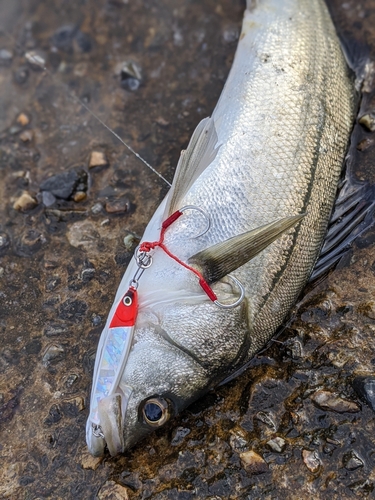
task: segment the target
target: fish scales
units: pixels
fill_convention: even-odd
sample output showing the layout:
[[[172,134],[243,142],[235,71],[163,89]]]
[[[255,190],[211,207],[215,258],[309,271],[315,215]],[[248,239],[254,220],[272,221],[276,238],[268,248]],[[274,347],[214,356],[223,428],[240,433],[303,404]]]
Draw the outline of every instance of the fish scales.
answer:
[[[144,272],[138,288],[139,307],[130,350],[117,387],[112,392],[120,395],[121,411],[114,409],[115,405],[101,403],[105,430],[100,436],[93,436],[89,417],[87,439],[90,451],[99,456],[107,444],[111,455],[130,447],[154,428],[144,416],[148,398],[166,403],[171,414],[177,413],[216,384],[236,371],[270,339],[292,306],[309,276],[319,253],[332,209],[353,122],[355,106],[355,91],[327,7],[322,0],[259,0],[248,3],[235,59],[224,89],[205,132],[213,128],[216,139],[210,143],[200,156],[203,167],[184,188],[177,182],[184,175],[178,169],[171,191],[156,212],[146,229],[143,241],[159,240],[161,224],[173,210],[189,205],[197,207],[210,217],[211,225],[205,234],[194,238],[204,224],[203,216],[192,210],[172,224],[165,233],[165,245],[184,262],[213,245],[279,219],[305,214],[300,222],[272,243],[254,258],[230,273],[244,285],[245,299],[239,307],[227,310],[216,307],[202,290],[195,275],[165,254],[159,247],[154,250],[152,266]],[[101,353],[105,350],[110,321],[138,266],[133,261],[125,273],[99,344],[94,379],[98,376]],[[224,278],[212,286],[222,302],[231,302],[238,292],[229,278]],[[190,160],[190,144],[185,156]]]

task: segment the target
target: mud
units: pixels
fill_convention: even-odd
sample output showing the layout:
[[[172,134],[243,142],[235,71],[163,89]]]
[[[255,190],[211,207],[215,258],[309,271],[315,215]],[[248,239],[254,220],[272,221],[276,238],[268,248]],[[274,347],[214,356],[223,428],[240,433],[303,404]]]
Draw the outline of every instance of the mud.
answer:
[[[115,140],[71,95],[76,95],[170,181],[179,156],[198,121],[212,112],[231,66],[245,1],[107,0],[66,1],[6,0],[0,7],[0,170],[0,498],[37,500],[42,498],[157,499],[355,498],[375,495],[375,413],[353,388],[355,378],[375,376],[375,256],[373,228],[360,237],[344,263],[317,286],[307,288],[282,332],[252,363],[244,375],[213,392],[123,457],[98,459],[88,456],[85,443],[85,424],[96,344],[122,274],[149,219],[168,187]],[[371,1],[358,2],[329,2],[340,33],[355,57],[375,55],[375,13]],[[351,160],[354,177],[374,182],[374,132],[357,123]],[[368,68],[359,117],[375,112],[373,68]],[[24,58],[29,50],[45,60],[48,74]]]

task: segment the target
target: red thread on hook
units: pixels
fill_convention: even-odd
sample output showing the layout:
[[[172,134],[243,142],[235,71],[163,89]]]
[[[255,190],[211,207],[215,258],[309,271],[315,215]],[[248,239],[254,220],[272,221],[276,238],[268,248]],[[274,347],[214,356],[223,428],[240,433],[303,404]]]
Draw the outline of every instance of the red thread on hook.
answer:
[[[217,300],[217,296],[216,295],[201,273],[181,260],[175,255],[169,251],[167,247],[164,244],[164,239],[165,233],[168,227],[178,219],[184,212],[176,211],[162,223],[161,231],[159,240],[154,242],[143,242],[139,247],[139,252],[149,252],[159,246],[168,256],[174,260],[179,264],[194,273],[199,279],[199,283],[201,287],[210,299],[213,302]]]

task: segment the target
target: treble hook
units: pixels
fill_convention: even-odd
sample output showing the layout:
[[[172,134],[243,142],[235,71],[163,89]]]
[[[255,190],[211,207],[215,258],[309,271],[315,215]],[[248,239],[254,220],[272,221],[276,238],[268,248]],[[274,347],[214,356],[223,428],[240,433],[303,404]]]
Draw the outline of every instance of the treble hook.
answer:
[[[230,304],[224,304],[220,303],[217,299],[214,302],[214,304],[223,309],[231,309],[236,307],[240,305],[244,299],[245,297],[245,291],[244,287],[240,281],[238,279],[231,275],[227,275],[228,279],[229,278],[236,284],[240,291],[240,296],[234,303]]]
[[[195,239],[203,235],[210,229],[211,225],[211,219],[210,215],[201,208],[194,205],[187,205],[178,210],[183,213],[183,212],[187,210],[195,210],[199,212],[205,217],[206,221],[206,226],[202,232],[192,238],[193,239]]]

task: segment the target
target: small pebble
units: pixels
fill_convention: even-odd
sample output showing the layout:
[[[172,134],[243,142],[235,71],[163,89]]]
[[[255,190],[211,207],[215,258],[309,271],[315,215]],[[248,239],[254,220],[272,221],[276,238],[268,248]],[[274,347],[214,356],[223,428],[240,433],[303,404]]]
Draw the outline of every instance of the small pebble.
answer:
[[[104,208],[102,204],[103,203],[97,202],[99,203],[96,203],[92,206],[91,211],[94,215],[97,215],[102,212]]]
[[[31,142],[33,139],[33,132],[30,130],[25,130],[21,132],[19,136],[22,141],[25,142]]]
[[[344,413],[346,412],[351,413],[355,413],[360,411],[359,405],[354,402],[342,399],[334,393],[327,391],[320,390],[314,393],[311,397],[312,401],[321,409],[324,410],[333,411],[337,413]]]
[[[302,449],[302,457],[304,462],[306,466],[312,473],[316,473],[319,469],[322,464],[319,455],[317,451],[312,451],[304,449],[303,451]]]
[[[367,377],[356,377],[353,381],[352,385],[357,394],[368,404],[373,411],[375,411],[375,376],[369,376]]]
[[[87,194],[83,191],[77,191],[73,196],[73,197],[74,202],[80,202],[86,199],[87,198]]]
[[[26,53],[25,52],[25,57],[28,62],[32,68],[32,69],[37,70],[43,70],[45,66],[45,59],[42,55],[42,54],[35,51],[30,51]]]
[[[78,379],[79,378],[78,375],[73,373],[73,374],[68,375],[67,379],[65,381],[65,387],[69,389],[71,388]]]
[[[97,315],[93,315],[92,318],[92,324],[94,327],[98,326],[102,323],[102,319],[101,316]]]
[[[286,441],[283,438],[279,437],[275,437],[267,442],[267,444],[270,448],[271,450],[275,452],[280,453],[284,450],[286,445]]]
[[[135,239],[134,235],[133,234],[129,234],[125,236],[123,241],[125,246],[126,250],[131,251],[134,245]]]
[[[119,198],[114,200],[110,200],[106,202],[105,208],[108,214],[109,213],[124,213],[128,211],[130,207],[130,203],[128,199],[125,197],[121,198]]]
[[[267,464],[262,457],[258,454],[251,450],[252,451],[248,451],[240,453],[240,457],[242,465],[247,472],[253,475],[257,475],[262,474],[268,471],[269,469]]]
[[[21,66],[15,71],[14,76],[15,82],[21,85],[25,83],[27,81],[29,74],[29,69],[25,66]]]
[[[101,487],[99,491],[97,496],[98,500],[129,500],[128,489],[111,480],[109,480]]]
[[[56,198],[53,194],[48,191],[43,191],[42,194],[42,202],[44,206],[49,207],[53,205],[56,202]]]
[[[119,73],[121,81],[121,86],[125,89],[131,91],[136,91],[140,86],[142,78],[140,69],[137,64],[131,61],[127,61],[116,67],[116,73]]]
[[[13,58],[13,53],[10,51],[6,49],[0,49],[0,65],[9,65],[11,62]]]
[[[30,210],[36,207],[37,205],[37,200],[28,193],[26,192],[25,192],[14,202],[13,207],[15,210],[23,212]]]
[[[46,325],[44,329],[44,335],[48,337],[56,337],[65,334],[69,331],[68,327],[63,324],[55,323],[51,323],[47,325]]]
[[[10,240],[8,235],[4,232],[0,232],[0,255],[6,251],[10,244]]]
[[[24,113],[20,113],[18,117],[17,118],[17,123],[24,127],[25,126],[29,124],[30,120],[28,116]]]
[[[346,469],[350,471],[353,471],[364,466],[363,462],[354,451],[352,451],[343,456],[343,464]]]
[[[89,453],[87,449],[83,449],[80,462],[83,469],[89,469],[96,470],[104,458],[100,457],[94,457]]]
[[[51,361],[56,361],[61,360],[65,351],[63,347],[61,345],[57,344],[53,344],[48,347],[43,356],[43,363],[44,365],[48,365]]]
[[[91,168],[102,166],[108,166],[109,164],[107,159],[104,153],[100,151],[92,151],[90,155],[88,167]]]
[[[375,120],[373,116],[369,114],[365,114],[367,115],[363,115],[359,120],[359,123],[365,128],[370,131],[373,132],[375,131]]]

